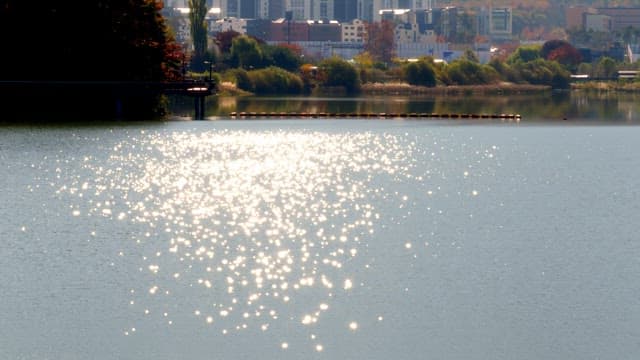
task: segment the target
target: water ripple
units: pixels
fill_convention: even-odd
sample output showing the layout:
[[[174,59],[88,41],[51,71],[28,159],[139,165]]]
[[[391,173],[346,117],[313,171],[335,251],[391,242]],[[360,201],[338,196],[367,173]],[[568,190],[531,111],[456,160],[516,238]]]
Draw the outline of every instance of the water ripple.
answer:
[[[146,227],[144,233],[133,235],[133,240],[146,250],[140,265],[140,273],[150,278],[146,288],[131,288],[129,306],[135,311],[160,318],[169,325],[186,317],[200,319],[201,323],[227,334],[252,328],[267,332],[275,322],[292,322],[311,329],[331,308],[335,296],[352,291],[358,284],[348,263],[366,249],[366,238],[373,233],[379,214],[370,199],[385,192],[373,184],[376,177],[402,178],[411,176],[413,145],[389,135],[356,133],[211,131],[202,133],[140,134],[115,145],[108,159],[108,166],[86,159],[85,166],[95,174],[94,183],[74,184],[62,190],[75,194],[91,193],[89,214],[131,221]],[[345,332],[358,331],[358,322],[353,318],[345,324]],[[100,196],[108,189],[111,195],[115,189],[122,194],[122,199]],[[314,350],[323,351],[323,345],[312,335]],[[285,338],[278,342],[283,350],[291,345]],[[124,332],[131,336],[138,328],[133,325]],[[73,213],[77,217],[81,213],[77,208]],[[115,211],[123,205],[126,211]]]

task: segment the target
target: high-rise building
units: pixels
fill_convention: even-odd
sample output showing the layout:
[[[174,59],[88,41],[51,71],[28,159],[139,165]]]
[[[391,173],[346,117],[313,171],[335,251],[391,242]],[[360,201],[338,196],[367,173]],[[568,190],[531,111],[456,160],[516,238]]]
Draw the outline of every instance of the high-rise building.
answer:
[[[334,14],[333,18],[341,23],[350,22],[353,20],[358,18],[358,2],[354,0],[334,0]]]
[[[316,20],[333,19],[334,15],[334,0],[314,0],[312,3],[312,8],[311,19]]]
[[[287,9],[291,11],[294,20],[305,20],[311,18],[311,0],[288,0],[288,4]]]
[[[285,16],[285,11],[286,7],[285,0],[268,0],[268,17],[266,18],[273,20],[277,19],[282,18]]]
[[[239,5],[240,0],[221,0],[220,6],[221,8],[221,15],[224,17],[240,17],[239,7],[240,3]]]
[[[219,7],[223,17],[233,17],[251,19],[275,19],[284,17],[285,0],[213,0],[213,7]]]
[[[249,19],[254,19],[259,17],[258,11],[259,5],[260,0],[238,0],[239,6],[239,16],[237,17]]]
[[[373,21],[374,15],[374,0],[357,0],[357,18],[367,21]]]

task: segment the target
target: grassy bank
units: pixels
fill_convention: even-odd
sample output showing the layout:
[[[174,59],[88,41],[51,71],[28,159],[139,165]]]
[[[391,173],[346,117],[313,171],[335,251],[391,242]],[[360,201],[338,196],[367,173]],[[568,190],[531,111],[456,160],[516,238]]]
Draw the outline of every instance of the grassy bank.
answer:
[[[454,95],[477,94],[510,94],[533,93],[538,93],[551,90],[551,86],[541,85],[519,84],[506,83],[485,85],[458,85],[429,87],[410,85],[406,83],[367,83],[362,85],[362,93],[374,95]]]
[[[623,92],[640,92],[640,82],[620,81],[589,81],[587,82],[573,83],[570,88],[574,90],[595,91],[600,91]]]
[[[459,85],[428,87],[412,85],[398,82],[399,83],[366,83],[361,86],[361,94],[366,95],[431,95],[450,96],[487,94],[488,95],[540,93],[551,90],[551,86],[543,85],[517,84],[507,83],[484,85]],[[218,87],[220,96],[240,96],[255,95],[254,93],[248,92],[240,89],[234,84],[230,82],[221,82]],[[325,87],[314,90],[314,95],[329,95],[346,96],[345,89],[341,87]]]

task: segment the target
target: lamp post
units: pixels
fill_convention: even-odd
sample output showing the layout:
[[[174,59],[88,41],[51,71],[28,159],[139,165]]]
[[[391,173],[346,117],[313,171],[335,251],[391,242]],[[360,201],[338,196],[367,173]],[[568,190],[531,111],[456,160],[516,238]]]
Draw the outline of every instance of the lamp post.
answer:
[[[209,76],[208,81],[211,82],[212,82],[212,74],[214,63],[211,61],[204,61],[204,64],[207,64],[209,67]]]
[[[290,44],[291,42],[290,33],[291,21],[293,18],[293,12],[292,10],[289,10],[285,11],[285,19],[287,22],[287,43]]]

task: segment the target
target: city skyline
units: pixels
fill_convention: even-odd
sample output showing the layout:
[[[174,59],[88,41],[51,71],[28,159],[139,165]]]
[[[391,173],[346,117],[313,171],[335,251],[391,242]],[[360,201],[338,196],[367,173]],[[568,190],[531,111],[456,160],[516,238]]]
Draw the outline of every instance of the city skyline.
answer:
[[[220,8],[220,17],[252,18],[257,19],[269,19],[273,20],[285,17],[285,11],[291,11],[293,20],[337,20],[341,22],[349,22],[355,19],[360,19],[370,21],[380,21],[380,11],[386,9],[410,9],[415,10],[435,8],[435,0],[207,0],[208,7]],[[166,3],[171,7],[188,7],[188,0],[171,0]]]

